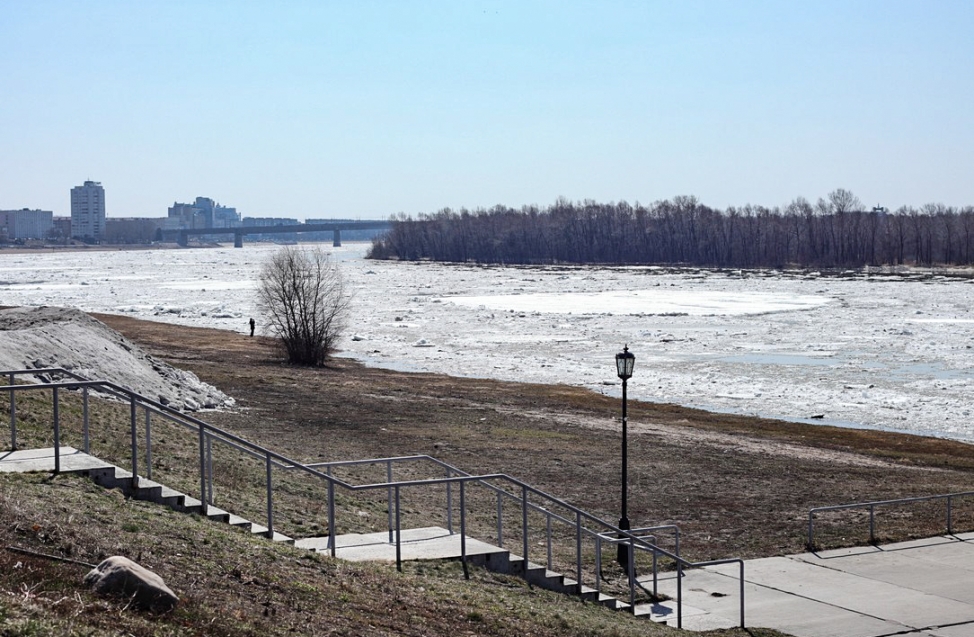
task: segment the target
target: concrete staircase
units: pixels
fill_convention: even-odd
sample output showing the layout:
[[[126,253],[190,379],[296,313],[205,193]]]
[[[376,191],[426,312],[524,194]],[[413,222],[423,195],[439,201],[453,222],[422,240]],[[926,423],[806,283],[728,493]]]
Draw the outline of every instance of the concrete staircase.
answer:
[[[135,482],[131,473],[115,466],[109,466],[101,469],[87,471],[86,474],[96,483],[106,488],[118,488],[131,498],[163,505],[180,512],[202,515],[211,520],[228,524],[256,535],[267,537],[268,528],[209,504],[203,513],[203,504],[200,500],[140,476]],[[294,539],[274,531],[273,541],[294,545]]]
[[[257,535],[267,536],[268,528],[211,505],[203,512],[203,504],[200,500],[143,477],[134,480],[130,472],[70,447],[60,447],[60,464],[62,473],[75,473],[89,477],[97,484],[108,489],[118,488],[130,498],[160,504],[180,512],[200,514],[212,520],[225,523]],[[31,449],[0,453],[0,472],[54,472],[55,462],[54,449]],[[294,545],[293,539],[275,531],[273,541]]]
[[[519,576],[534,586],[559,593],[577,596],[584,601],[596,603],[614,610],[628,610],[630,605],[612,596],[604,594],[593,588],[580,584],[574,579],[560,573],[549,570],[543,565],[525,561],[523,557],[513,554],[505,550],[499,549],[496,553],[487,554],[482,562],[476,559],[471,561],[494,572]]]
[[[548,569],[543,565],[525,561],[522,557],[500,547],[469,537],[465,541],[467,563],[472,566],[481,567],[494,572],[521,577],[533,586],[560,593],[576,596],[586,602],[597,603],[610,609],[630,612],[664,623],[676,616],[675,606],[665,602],[661,604],[638,604],[634,611],[629,603],[584,585],[579,588],[579,583],[573,578]],[[461,538],[441,526],[403,530],[400,545],[401,560],[462,559]],[[336,537],[336,557],[351,561],[365,561],[394,563],[396,559],[396,547],[388,531],[368,534],[349,534]],[[326,536],[296,540],[295,546],[323,553],[330,553]]]

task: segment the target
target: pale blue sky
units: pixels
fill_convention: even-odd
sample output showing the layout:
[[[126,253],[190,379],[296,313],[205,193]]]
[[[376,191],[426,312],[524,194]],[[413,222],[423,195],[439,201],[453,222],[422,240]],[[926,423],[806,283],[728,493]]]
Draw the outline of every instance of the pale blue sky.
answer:
[[[0,0],[0,209],[31,207],[69,214],[69,189],[89,178],[105,185],[109,216],[164,216],[171,203],[207,195],[250,216],[385,218],[398,212],[551,203],[557,198],[645,202],[692,194],[708,205],[785,205],[799,195],[813,201],[838,187],[852,190],[867,205],[974,204],[974,1],[916,1],[502,2],[245,2]]]

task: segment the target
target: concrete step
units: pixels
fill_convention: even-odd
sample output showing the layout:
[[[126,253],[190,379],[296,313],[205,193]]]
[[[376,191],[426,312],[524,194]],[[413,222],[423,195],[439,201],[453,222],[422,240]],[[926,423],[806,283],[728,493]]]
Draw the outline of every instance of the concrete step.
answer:
[[[87,476],[100,486],[111,489],[117,486],[116,467],[112,465],[105,465],[107,466],[91,469],[85,472]]]
[[[577,580],[553,571],[549,570],[543,566],[529,562],[526,575],[523,568],[524,562],[522,557],[506,552],[506,561],[498,554],[498,562],[494,564],[504,570],[491,569],[490,564],[486,565],[488,569],[507,574],[513,574],[525,577],[531,584],[547,590],[580,597],[582,600],[597,603],[613,610],[631,610],[630,604],[613,596],[600,592],[596,589],[582,585],[580,594]]]
[[[231,513],[227,522],[229,524],[232,526],[244,529],[245,530],[250,531],[252,526],[252,522],[246,519]]]
[[[684,603],[682,608],[683,620],[683,626],[684,630],[700,631],[732,628],[737,625],[734,620],[730,620],[715,616],[703,610]],[[661,602],[637,604],[633,614],[640,617],[644,617],[658,623],[665,624],[669,626],[676,627],[678,623],[678,610],[675,600],[669,600]]]
[[[163,485],[143,477],[139,477],[135,482],[136,487],[133,491],[132,496],[136,499],[153,502],[157,502],[162,499]]]
[[[163,485],[160,496],[155,502],[176,510],[180,511],[185,499],[185,495],[178,491],[169,488]]]
[[[212,520],[227,523],[229,523],[231,515],[230,513],[213,505],[208,505],[206,508],[205,517]]]
[[[631,608],[630,604],[612,596],[603,593],[599,593],[597,603],[598,603],[612,610],[628,610]]]
[[[183,505],[177,510],[181,512],[195,514],[200,514],[202,511],[202,502],[199,500],[188,495],[183,495]]]
[[[579,596],[584,601],[594,602],[606,605],[610,602],[616,602],[615,598],[601,593],[597,590],[584,584],[579,587],[578,582],[572,578],[566,576],[562,576],[561,587],[557,592],[562,592],[566,594]]]
[[[295,543],[295,539],[274,531],[272,541],[285,544],[294,545]],[[252,534],[267,537],[268,528],[259,524],[253,523],[250,530]]]

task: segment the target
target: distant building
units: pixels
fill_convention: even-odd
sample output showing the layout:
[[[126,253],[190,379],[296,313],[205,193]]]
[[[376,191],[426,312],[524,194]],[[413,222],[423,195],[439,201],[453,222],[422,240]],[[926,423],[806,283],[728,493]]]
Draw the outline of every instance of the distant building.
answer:
[[[71,218],[67,217],[55,216],[53,219],[53,228],[51,238],[59,241],[66,241],[71,238]]]
[[[251,217],[245,217],[242,224],[244,227],[265,226],[297,225],[302,223],[296,219],[286,218]]]
[[[29,239],[46,239],[51,233],[53,225],[53,211],[33,210],[25,208],[20,210],[12,210],[0,211],[0,237],[8,240]]]
[[[245,217],[242,222],[242,227],[267,227],[296,225],[300,223],[297,219],[285,218],[261,217]],[[284,242],[298,241],[298,235],[295,233],[259,233],[248,235],[249,240],[261,241]]]
[[[85,181],[83,185],[72,188],[71,193],[71,219],[72,237],[91,240],[101,240],[105,229],[105,221],[106,213],[104,188],[99,182]]]
[[[148,244],[159,239],[159,231],[167,220],[162,218],[107,218],[104,238],[107,243],[118,244]]]
[[[196,197],[193,204],[175,202],[168,210],[167,220],[165,227],[170,230],[183,229],[230,228],[240,226],[240,217],[235,208],[222,206],[209,197]]]

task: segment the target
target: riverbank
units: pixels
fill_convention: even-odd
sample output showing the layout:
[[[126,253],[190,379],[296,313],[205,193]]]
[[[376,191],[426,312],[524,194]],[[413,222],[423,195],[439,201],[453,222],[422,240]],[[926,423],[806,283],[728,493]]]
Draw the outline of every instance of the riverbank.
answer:
[[[96,316],[161,359],[187,370],[238,400],[237,410],[206,413],[206,420],[295,458],[312,462],[427,453],[472,473],[507,473],[611,521],[619,517],[620,467],[619,400],[573,386],[516,383],[370,368],[348,359],[334,359],[327,368],[318,370],[283,367],[272,340],[219,330],[182,327],[112,315]],[[672,522],[682,527],[682,548],[691,559],[768,556],[800,552],[803,548],[809,508],[857,501],[890,499],[969,490],[974,472],[974,447],[961,442],[879,431],[857,430],[713,413],[665,404],[631,401],[629,405],[629,515],[635,527]],[[878,533],[886,541],[941,532],[944,512],[933,507],[912,507],[879,516]],[[831,547],[867,542],[868,527],[856,513],[831,519],[821,538]],[[974,528],[974,512],[966,505],[955,505],[954,522],[958,529]]]
[[[106,252],[156,250],[182,248],[175,243],[169,244],[125,244],[111,245],[103,244],[91,245],[83,244],[61,245],[27,246],[10,246],[6,245],[0,246],[0,255],[9,254],[43,254],[73,252]]]

